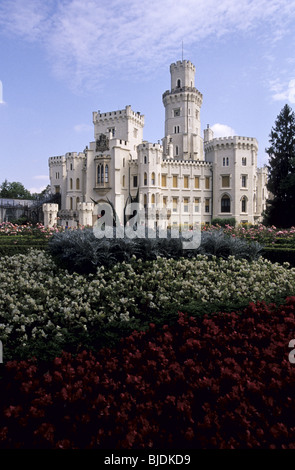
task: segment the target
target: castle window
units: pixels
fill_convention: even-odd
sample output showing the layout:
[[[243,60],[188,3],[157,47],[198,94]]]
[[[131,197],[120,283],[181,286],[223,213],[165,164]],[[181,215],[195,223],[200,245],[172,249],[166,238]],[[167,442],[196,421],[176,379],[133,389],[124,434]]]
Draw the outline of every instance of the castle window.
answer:
[[[110,128],[109,127],[108,132],[111,133],[112,137],[116,136],[115,135],[115,128]]]
[[[223,157],[223,166],[229,166],[229,157]]]
[[[210,189],[210,177],[205,177],[205,189]]]
[[[60,186],[55,186],[55,194],[59,194],[60,192]]]
[[[199,178],[199,176],[195,176],[195,189],[199,189],[200,185]]]
[[[108,183],[109,181],[109,168],[107,164],[105,167],[105,183]]]
[[[71,162],[70,166],[70,170],[73,170],[73,164]]]
[[[147,174],[145,171],[144,176],[144,186],[147,186]]]
[[[173,197],[172,200],[173,212],[177,212],[177,208],[178,200],[176,197]]]
[[[228,195],[224,195],[221,200],[221,212],[223,213],[230,212],[230,197]]]
[[[78,208],[78,204],[80,203],[80,199],[78,196],[76,199],[76,211]]]
[[[243,157],[242,160],[242,165],[245,166],[246,166],[247,162],[247,161],[246,157]]]
[[[125,175],[123,175],[122,182],[122,187],[125,187]]]
[[[179,78],[177,81],[177,88],[180,88],[181,86],[181,81]]]
[[[210,199],[205,199],[205,213],[209,213],[210,211]]]
[[[177,175],[173,175],[173,188],[177,188],[178,186],[178,177]]]
[[[165,195],[163,198],[163,206],[166,207],[167,205],[167,198]]]
[[[71,177],[70,179],[70,190],[74,189],[73,188],[73,181]]]
[[[144,194],[144,208],[148,207],[147,206],[147,196],[148,195]]]
[[[155,173],[153,172],[151,176],[151,184],[154,185],[155,185]]]
[[[245,195],[243,198],[242,196],[241,205],[241,212],[245,212],[243,213],[247,212],[247,199]]]
[[[144,164],[147,164],[147,156],[144,156]]]
[[[70,197],[70,210],[74,209],[73,208],[73,199],[74,198]]]
[[[247,175],[242,175],[241,180],[241,184],[243,188],[246,188],[247,186]]]
[[[194,212],[199,212],[199,208],[200,200],[199,198],[195,198],[194,201]]]
[[[230,177],[229,175],[225,175],[221,177],[222,179],[221,184],[222,188],[229,188],[230,186]]]
[[[104,182],[104,169],[102,163],[100,166],[101,181],[102,185]]]
[[[184,198],[184,212],[188,212],[189,202],[189,198]]]
[[[76,180],[76,190],[80,190],[80,181],[78,177]]]
[[[123,167],[125,167],[125,158],[123,158]]]
[[[173,112],[174,117],[176,117],[180,116],[180,108],[176,108],[178,109],[174,109]]]
[[[138,180],[137,175],[133,175],[133,187],[137,187],[138,185]]]
[[[184,188],[188,188],[189,186],[189,176],[184,176]]]
[[[174,133],[179,133],[180,131],[180,126],[174,126]]]
[[[167,185],[167,175],[163,174],[162,173],[162,178],[160,179],[162,179],[161,183],[162,187],[166,187]]]
[[[152,194],[151,197],[151,204],[154,205],[155,203],[155,194]]]
[[[176,144],[175,149],[175,153],[177,157],[179,154],[179,148]]]
[[[101,180],[101,168],[100,170],[101,165],[98,165],[97,170],[97,183],[100,184]]]

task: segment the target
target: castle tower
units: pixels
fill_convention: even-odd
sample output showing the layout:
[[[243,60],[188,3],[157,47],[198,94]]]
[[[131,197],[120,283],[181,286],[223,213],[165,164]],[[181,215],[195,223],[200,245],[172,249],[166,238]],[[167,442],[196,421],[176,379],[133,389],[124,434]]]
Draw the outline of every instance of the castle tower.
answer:
[[[52,227],[57,224],[57,218],[58,208],[58,204],[46,203],[44,203],[42,207],[44,215],[44,226],[47,227]]]
[[[204,160],[203,149],[203,139],[201,134],[200,112],[203,96],[195,87],[195,67],[190,61],[182,60],[170,65],[171,82],[171,89],[164,93],[162,98],[165,109],[165,136],[163,140],[164,154],[169,159],[172,154],[174,159],[185,160]]]

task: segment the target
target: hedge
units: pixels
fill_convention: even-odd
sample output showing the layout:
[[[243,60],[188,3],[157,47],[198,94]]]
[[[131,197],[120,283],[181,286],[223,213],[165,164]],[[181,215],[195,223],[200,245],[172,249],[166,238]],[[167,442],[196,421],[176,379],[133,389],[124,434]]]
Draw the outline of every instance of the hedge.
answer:
[[[26,254],[31,249],[42,250],[46,250],[47,248],[47,242],[45,242],[41,243],[41,240],[39,244],[23,245],[17,244],[9,245],[3,244],[5,245],[0,245],[0,257],[8,256],[12,256],[18,254]]]
[[[295,248],[275,247],[265,247],[262,252],[262,256],[266,259],[267,259],[273,263],[277,263],[276,262],[280,263],[289,262],[291,266],[295,267]]]

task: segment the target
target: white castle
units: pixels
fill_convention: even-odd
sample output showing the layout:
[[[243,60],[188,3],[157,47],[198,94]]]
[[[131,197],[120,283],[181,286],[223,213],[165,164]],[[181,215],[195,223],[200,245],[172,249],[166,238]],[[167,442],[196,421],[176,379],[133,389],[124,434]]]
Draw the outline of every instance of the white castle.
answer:
[[[164,93],[162,98],[165,109],[165,136],[160,143],[150,143],[143,140],[144,116],[127,106],[122,110],[102,113],[93,111],[94,139],[81,153],[72,152],[49,158],[50,179],[52,193],[61,193],[61,206],[59,211],[57,204],[44,204],[44,225],[59,224],[70,227],[93,225],[97,219],[96,203],[106,201],[111,203],[121,221],[124,221],[124,209],[128,201],[136,200],[145,211],[153,210],[156,216],[153,220],[154,227],[159,223],[161,210],[167,213],[166,226],[174,227],[179,226],[192,227],[198,224],[209,224],[213,218],[227,218],[234,217],[238,223],[257,223],[261,220],[268,196],[266,187],[267,177],[267,168],[257,168],[258,144],[256,138],[236,136],[216,138],[208,125],[202,137],[200,115],[203,96],[195,87],[195,67],[189,60],[182,60],[170,65],[171,88]]]

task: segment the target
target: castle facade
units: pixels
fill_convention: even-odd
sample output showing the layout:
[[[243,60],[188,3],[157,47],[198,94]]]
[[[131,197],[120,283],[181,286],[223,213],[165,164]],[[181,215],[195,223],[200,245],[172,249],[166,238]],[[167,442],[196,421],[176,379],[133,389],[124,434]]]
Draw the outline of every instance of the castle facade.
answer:
[[[137,201],[145,212],[153,211],[156,215],[153,221],[154,226],[158,225],[162,219],[159,215],[162,211],[167,215],[165,225],[172,227],[183,226],[188,228],[200,224],[208,224],[215,218],[227,218],[234,217],[238,223],[257,223],[261,220],[268,196],[266,187],[267,177],[267,168],[257,168],[258,143],[254,137],[233,136],[216,138],[209,126],[202,132],[200,116],[203,96],[195,87],[195,67],[190,61],[182,60],[170,65],[171,87],[161,96],[165,110],[165,135],[161,143],[150,143],[143,140],[144,116],[127,106],[121,110],[107,112],[93,111],[94,139],[81,153],[71,152],[64,155],[49,158],[50,181],[52,193],[61,193],[61,208],[53,204],[43,205],[45,225],[60,224],[64,226],[93,225],[97,219],[96,207],[99,202],[110,202],[119,218],[123,222],[127,202]]]

